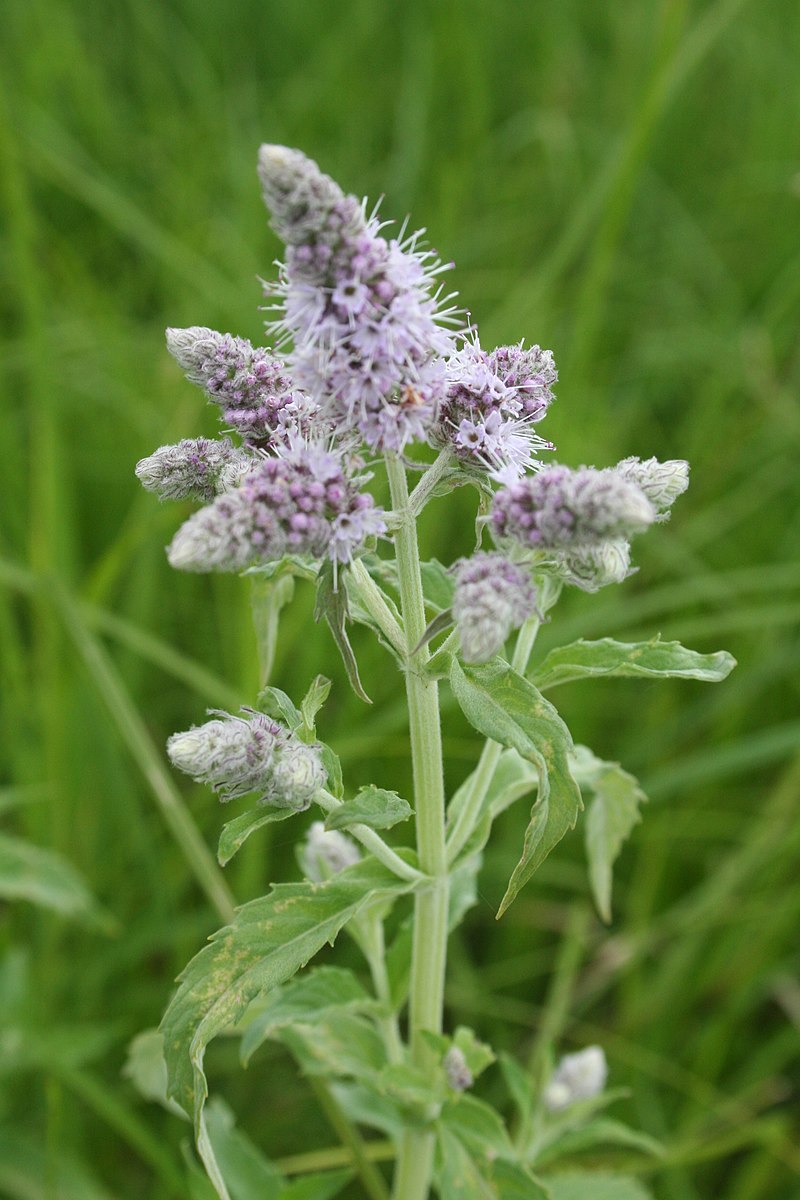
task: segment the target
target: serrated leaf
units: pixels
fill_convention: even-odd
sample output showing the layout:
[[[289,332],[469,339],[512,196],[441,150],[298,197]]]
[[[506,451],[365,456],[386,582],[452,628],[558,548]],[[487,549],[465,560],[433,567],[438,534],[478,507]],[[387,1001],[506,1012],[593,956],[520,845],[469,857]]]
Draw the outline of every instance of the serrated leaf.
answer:
[[[0,898],[11,901],[27,901],[65,916],[109,931],[114,923],[97,902],[76,868],[58,853],[8,835],[0,834]]]
[[[647,797],[640,787],[636,778],[614,763],[604,763],[587,784],[594,796],[588,807],[585,831],[585,840],[590,882],[599,913],[607,923],[611,920],[612,870],[624,842],[640,819],[640,805],[647,802]]]
[[[534,765],[538,776],[538,795],[525,836],[522,855],[512,875],[497,915],[501,916],[547,855],[574,824],[582,807],[580,791],[570,771],[569,757],[572,741],[569,731],[553,706],[527,681],[501,659],[479,666],[463,666],[454,659],[451,670],[451,686],[462,710],[474,727],[485,736],[515,751]]]
[[[683,647],[679,642],[662,642],[658,637],[646,642],[624,643],[608,638],[592,641],[580,640],[567,646],[552,650],[530,676],[536,686],[544,690],[570,681],[592,677],[643,677],[682,678],[711,682],[722,681],[736,665],[736,661],[729,653],[722,651],[710,654],[701,654]]]
[[[217,856],[220,865],[224,866],[232,859],[250,835],[265,825],[287,819],[295,814],[295,810],[289,808],[261,807],[254,810],[249,810],[225,824],[221,831],[218,845]]]
[[[209,1102],[206,1113],[206,1123],[208,1138],[232,1200],[280,1200],[286,1183],[280,1171],[264,1157],[248,1137],[236,1128],[234,1117],[227,1105],[217,1097]]]
[[[652,1193],[637,1180],[630,1177],[600,1173],[574,1172],[545,1177],[543,1181],[549,1189],[552,1200],[653,1200]]]
[[[341,968],[326,966],[313,969],[272,993],[268,998],[267,1005],[249,1024],[242,1037],[241,1050],[241,1062],[246,1066],[255,1050],[266,1040],[283,1027],[296,1023],[310,1023],[323,1020],[333,1012],[350,1011],[369,1011],[377,1003],[367,992],[352,972]]]
[[[315,723],[317,715],[327,700],[332,686],[331,680],[319,673],[311,683],[301,703],[301,711],[305,737],[311,739],[315,738]]]
[[[535,1160],[537,1168],[558,1159],[603,1146],[623,1146],[651,1156],[660,1157],[663,1153],[663,1147],[653,1138],[609,1117],[601,1117],[571,1129],[566,1129],[537,1149]]]
[[[349,615],[346,589],[342,581],[334,578],[333,563],[327,562],[320,570],[317,581],[317,593],[313,619],[318,621],[324,617],[328,624],[342,658],[349,681],[356,695],[366,703],[372,703],[365,691],[360,680],[356,659],[347,635],[346,627]],[[345,572],[342,566],[340,573]]]
[[[169,1076],[169,1094],[193,1117],[198,1150],[221,1200],[231,1200],[219,1171],[204,1122],[204,1108],[208,1090],[203,1065],[206,1047],[213,1038],[237,1021],[257,994],[263,994],[291,978],[368,903],[409,892],[413,885],[398,879],[373,860],[367,859],[320,883],[279,884],[265,897],[240,907],[232,923],[217,932],[181,973],[180,985],[161,1024]]]
[[[328,830],[344,829],[355,824],[363,824],[375,830],[388,829],[409,818],[414,813],[409,803],[395,792],[368,785],[361,788],[355,797],[329,813],[324,823]]]

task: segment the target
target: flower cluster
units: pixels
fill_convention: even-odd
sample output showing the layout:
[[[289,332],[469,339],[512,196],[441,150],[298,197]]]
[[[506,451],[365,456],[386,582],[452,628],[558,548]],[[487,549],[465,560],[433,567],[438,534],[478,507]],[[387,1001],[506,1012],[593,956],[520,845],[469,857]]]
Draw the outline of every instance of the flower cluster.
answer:
[[[306,877],[313,882],[319,882],[360,861],[361,855],[355,843],[345,835],[336,830],[326,830],[323,821],[314,821],[307,832],[306,842],[300,851],[301,866]]]
[[[167,552],[172,567],[198,572],[242,570],[246,567],[276,561],[286,554],[308,555],[320,559],[327,556],[335,562],[349,561],[366,540],[385,531],[382,513],[369,494],[358,491],[358,481],[347,475],[340,457],[313,446],[296,445],[284,458],[264,458],[236,487],[193,515],[177,532]]]
[[[543,1096],[545,1107],[552,1111],[559,1111],[580,1100],[590,1099],[600,1094],[605,1087],[608,1071],[606,1059],[602,1048],[596,1045],[587,1047],[583,1050],[563,1057],[547,1084]]]
[[[531,426],[543,418],[553,398],[552,386],[558,378],[552,354],[536,346],[526,349],[522,344],[497,348],[492,353],[482,350],[477,340],[467,343],[447,361],[447,395],[440,409],[432,439],[439,445],[450,445],[463,464],[479,467],[502,479],[519,477],[533,466],[537,449],[554,447],[533,431]]]
[[[274,448],[285,443],[291,435],[308,432],[311,418],[315,415],[316,405],[293,385],[284,363],[265,349],[253,347],[248,340],[228,334],[222,334],[205,327],[167,330],[167,347],[191,381],[204,389],[209,397],[219,406],[222,420],[244,438],[264,448]]]
[[[289,245],[281,282],[267,291],[276,298],[281,317],[276,327],[294,342],[288,358],[295,383],[317,402],[323,415],[336,429],[355,433],[373,450],[400,452],[410,441],[426,439],[446,390],[444,359],[455,351],[454,337],[441,326],[453,319],[453,310],[441,307],[435,279],[443,268],[432,253],[419,248],[419,234],[404,240],[382,238],[377,218],[366,219],[363,208],[299,152],[276,146],[262,146],[258,166],[265,199],[277,232]]]
[[[596,544],[610,538],[626,538],[647,528],[656,518],[656,511],[640,487],[624,478],[613,469],[601,470],[586,467],[575,471],[555,465],[499,491],[494,498],[492,521],[494,532],[499,538],[511,537],[532,550],[556,551]]]
[[[161,499],[181,500],[189,498],[207,501],[235,486],[253,465],[253,456],[234,446],[228,438],[217,440],[199,438],[183,440],[175,445],[162,446],[151,455],[138,462],[134,472],[146,490],[153,492]]]
[[[326,783],[327,775],[316,746],[303,744],[294,734],[262,713],[244,708],[239,717],[215,709],[216,718],[198,727],[171,736],[167,744],[167,752],[173,764],[198,782],[206,783],[225,801],[258,791],[258,803],[301,810],[308,807],[315,793]]]
[[[471,558],[459,560],[452,568],[456,583],[452,607],[453,616],[458,630],[464,662],[472,663],[485,662],[499,652],[512,630],[519,627],[535,609],[536,594],[526,571],[503,556],[495,553],[478,553]]]

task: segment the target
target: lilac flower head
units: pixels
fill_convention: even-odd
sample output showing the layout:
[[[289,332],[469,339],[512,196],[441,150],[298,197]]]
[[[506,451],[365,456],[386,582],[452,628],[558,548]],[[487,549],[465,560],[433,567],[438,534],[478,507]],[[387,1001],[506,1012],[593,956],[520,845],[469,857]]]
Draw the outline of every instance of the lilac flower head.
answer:
[[[466,465],[476,466],[504,479],[518,477],[532,466],[538,448],[552,449],[552,445],[533,432],[532,424],[543,417],[552,398],[550,384],[557,378],[551,354],[536,347],[526,351],[522,346],[504,347],[487,354],[476,340],[468,342],[447,361],[447,394],[440,408],[432,439],[438,445],[450,445],[459,459]]]
[[[495,495],[491,519],[495,535],[500,538],[511,537],[532,550],[566,550],[619,537],[625,538],[648,527],[656,518],[655,508],[637,485],[625,479],[614,470],[598,470],[586,467],[573,471],[563,466],[554,465],[502,489]]]
[[[560,1061],[545,1089],[543,1100],[549,1111],[559,1111],[580,1100],[590,1099],[600,1094],[604,1089],[608,1072],[607,1062],[602,1048],[598,1046],[588,1046],[584,1050],[563,1057]]]
[[[348,562],[368,538],[386,531],[381,512],[369,494],[359,490],[360,480],[347,475],[340,457],[316,447],[296,444],[285,458],[265,458],[242,480],[239,486],[196,513],[179,529],[167,552],[173,568],[200,572],[241,570],[249,566],[276,561],[286,554],[308,555],[318,559],[329,557],[335,562]]]
[[[233,446],[228,438],[217,440],[198,438],[181,440],[178,444],[159,447],[152,455],[139,461],[135,470],[136,475],[146,490],[153,492],[161,499],[180,500],[190,498],[208,501],[233,487],[253,465],[253,456]]]
[[[289,243],[285,268],[279,283],[268,289],[281,316],[276,326],[294,345],[288,358],[295,383],[319,405],[322,414],[337,432],[354,432],[374,450],[401,451],[411,440],[425,440],[445,391],[444,359],[456,348],[453,337],[440,323],[453,321],[453,309],[441,309],[439,293],[431,291],[442,267],[431,253],[418,248],[419,234],[404,240],[382,238],[377,218],[366,219],[356,199],[345,195],[304,155],[278,147],[265,147],[260,155],[260,173],[266,202],[280,231]]]
[[[222,420],[245,439],[271,449],[281,446],[293,434],[307,432],[317,408],[308,397],[294,387],[283,362],[264,348],[256,348],[246,339],[220,333],[205,327],[191,327],[184,329],[169,328],[166,333],[168,350],[184,370],[189,380],[201,387],[219,407]]]
[[[594,592],[607,585],[622,582],[636,570],[630,567],[630,544],[623,537],[574,547],[556,554],[556,572],[567,583],[578,587],[587,592]]]
[[[303,871],[307,878],[314,882],[319,882],[351,866],[360,861],[361,856],[357,846],[350,838],[336,830],[326,830],[323,822],[315,821],[309,828],[304,846],[300,849],[300,857]]]
[[[473,1085],[474,1079],[463,1051],[456,1045],[452,1045],[445,1054],[442,1064],[448,1084],[454,1090],[460,1092],[466,1091]]]
[[[456,581],[452,610],[460,639],[463,661],[470,663],[486,662],[501,650],[512,629],[518,628],[535,609],[536,593],[525,570],[500,554],[492,553],[478,553],[471,558],[459,560],[452,568]]]
[[[199,782],[206,783],[226,801],[254,792],[259,792],[258,803],[303,810],[308,807],[314,794],[325,783],[326,775],[316,747],[303,745],[293,733],[260,712],[244,708],[241,717],[215,710],[216,718],[202,725],[172,736],[166,745],[172,764]],[[291,764],[302,751],[309,764],[303,771],[285,770],[287,761]]]
[[[674,502],[689,486],[689,463],[684,460],[668,460],[660,463],[655,457],[643,461],[636,457],[629,457],[618,463],[615,469],[622,477],[638,485],[653,505],[657,513],[657,521],[664,521],[668,519],[671,506]]]

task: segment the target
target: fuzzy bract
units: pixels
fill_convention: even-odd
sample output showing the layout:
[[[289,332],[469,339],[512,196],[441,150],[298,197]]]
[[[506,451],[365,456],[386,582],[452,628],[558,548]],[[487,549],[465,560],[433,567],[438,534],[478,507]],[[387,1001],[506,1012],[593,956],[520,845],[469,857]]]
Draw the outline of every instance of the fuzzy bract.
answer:
[[[181,440],[178,444],[159,447],[154,453],[138,462],[134,472],[146,490],[153,492],[161,499],[181,500],[189,498],[207,501],[235,486],[253,465],[253,456],[234,446],[228,438],[217,440],[198,438]]]
[[[656,510],[640,488],[611,469],[599,470],[584,467],[574,471],[564,466],[554,465],[502,489],[495,495],[491,517],[493,532],[499,539],[510,538],[531,550],[567,550],[616,538],[626,538],[647,528],[656,518]]]
[[[686,491],[689,485],[689,463],[684,460],[669,460],[661,462],[654,457],[644,460],[634,457],[628,457],[618,463],[615,469],[622,477],[638,485],[656,509],[658,522],[668,520],[670,507],[678,497]]]
[[[265,199],[275,227],[289,246],[280,282],[268,288],[280,316],[274,327],[294,344],[287,357],[296,384],[318,404],[323,418],[339,433],[354,434],[374,450],[400,452],[409,442],[426,440],[447,387],[444,359],[455,351],[454,336],[441,325],[453,321],[453,309],[441,303],[436,278],[443,268],[433,254],[420,248],[418,233],[404,240],[383,238],[377,218],[366,218],[361,204],[344,194],[309,158],[282,147],[264,146],[260,152],[259,169]]]
[[[567,583],[578,587],[587,592],[594,592],[607,585],[622,582],[636,570],[630,566],[630,544],[625,538],[618,538],[573,547],[570,551],[555,554],[556,572]]]
[[[536,593],[526,570],[498,553],[478,553],[471,558],[459,560],[452,569],[455,576],[455,588],[452,606],[453,615],[459,635],[463,660],[469,663],[484,663],[499,652],[512,630],[519,627],[535,609]]]
[[[335,562],[348,562],[361,548],[367,539],[385,531],[382,513],[369,494],[359,490],[359,481],[348,474],[341,458],[318,447],[297,444],[284,458],[265,458],[232,490],[192,516],[178,531],[168,549],[169,561],[175,568],[200,572],[241,570],[246,567],[276,561],[287,554],[307,555],[318,560],[328,557]]]

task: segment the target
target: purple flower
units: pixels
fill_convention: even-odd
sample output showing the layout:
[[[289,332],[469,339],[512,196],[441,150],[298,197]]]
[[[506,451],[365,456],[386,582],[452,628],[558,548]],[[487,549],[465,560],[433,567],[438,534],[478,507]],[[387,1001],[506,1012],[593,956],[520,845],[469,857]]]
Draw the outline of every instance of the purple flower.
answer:
[[[664,521],[668,519],[671,506],[674,502],[689,486],[689,464],[684,460],[669,460],[661,463],[654,457],[643,461],[636,457],[629,457],[618,463],[615,469],[622,477],[638,485],[653,505],[657,513],[657,521]]]
[[[307,447],[297,444],[282,458],[264,458],[236,487],[193,515],[178,531],[168,550],[169,562],[178,569],[197,571],[239,571],[249,566],[276,561],[286,554],[308,555],[320,559],[328,556],[335,562],[348,562],[368,538],[386,531],[382,515],[369,494],[359,491],[359,481],[346,474],[340,457],[313,446]]]
[[[290,435],[308,432],[317,408],[308,397],[294,387],[284,363],[264,348],[254,348],[248,340],[217,332],[205,327],[192,327],[185,329],[167,329],[167,347],[191,381],[199,385],[220,408],[222,418],[229,427],[248,440],[258,443],[262,448],[274,448],[285,443]]]
[[[641,489],[612,469],[600,470],[585,467],[575,471],[563,466],[554,465],[500,490],[494,498],[491,520],[495,536],[514,539],[529,549],[546,551],[569,550],[616,538],[626,538],[647,528],[656,518],[656,511]]]
[[[426,439],[446,389],[444,358],[454,352],[454,337],[441,326],[454,321],[454,312],[441,297],[435,280],[443,268],[432,253],[419,248],[419,233],[404,240],[383,238],[377,218],[367,219],[360,203],[344,194],[309,158],[284,147],[264,146],[260,153],[260,176],[275,228],[288,244],[286,263],[279,283],[268,289],[281,316],[275,327],[294,342],[288,358],[295,383],[313,399],[336,432],[355,433],[374,450],[400,452],[410,441]]]
[[[168,740],[167,749],[171,762],[198,782],[207,783],[225,802],[253,792],[260,792],[258,803],[301,810],[308,807],[314,794],[325,784],[327,777],[316,746],[304,744],[290,731],[261,713],[250,709],[242,709],[244,715],[236,716],[215,709],[216,719],[184,732],[175,734]]]
[[[533,431],[532,425],[543,417],[553,397],[550,387],[557,377],[551,353],[536,346],[527,351],[522,345],[503,347],[487,354],[477,340],[464,344],[447,362],[447,393],[439,412],[432,439],[439,446],[450,445],[462,463],[480,468],[505,481],[521,476],[534,465],[537,449],[554,447]]]
[[[492,553],[479,553],[470,558],[459,560],[452,568],[456,583],[452,607],[453,616],[459,632],[462,654],[465,662],[478,663],[487,661],[501,650],[511,631],[520,626],[535,609],[536,593],[527,572],[500,554]]]
[[[139,461],[135,470],[136,475],[146,490],[153,492],[162,500],[169,499],[180,500],[190,498],[208,501],[231,488],[253,467],[253,456],[233,446],[228,438],[217,440],[199,438],[182,440],[179,444],[159,447],[152,455]]]

